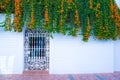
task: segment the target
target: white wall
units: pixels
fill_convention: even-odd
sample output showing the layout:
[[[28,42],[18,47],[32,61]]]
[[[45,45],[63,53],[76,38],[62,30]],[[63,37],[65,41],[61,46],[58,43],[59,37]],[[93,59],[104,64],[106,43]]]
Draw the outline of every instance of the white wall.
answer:
[[[3,73],[1,74],[9,73],[13,73],[15,74],[22,73],[23,69],[23,38],[22,33],[7,32],[0,32],[0,74]]]
[[[8,32],[4,32],[4,29],[2,28],[0,28],[0,74],[8,74],[12,73],[14,74],[18,74],[22,73],[23,69],[23,33]],[[4,16],[0,14],[0,22],[2,22],[4,17]]]
[[[50,40],[50,73],[53,74],[58,73],[56,74],[74,73],[94,73],[109,72],[113,72],[113,42],[111,41],[106,42],[100,41],[95,41],[91,40],[87,43],[82,42],[79,38],[68,37],[66,36],[55,34],[53,39]],[[23,64],[24,66],[23,59],[23,37],[22,33],[6,32],[2,32],[1,30],[0,35],[0,65],[0,74],[6,74],[10,73],[17,74],[21,74],[23,70]]]
[[[114,70],[116,71],[120,71],[120,40],[116,41],[113,43],[115,44],[114,47]],[[120,0],[116,0],[116,4],[117,2],[119,9],[120,7]]]
[[[114,41],[101,41],[90,39],[91,40],[87,43],[84,43],[80,38],[76,38],[60,35],[62,34],[55,34],[54,37],[54,39],[50,39],[50,73],[53,74],[58,73],[56,74],[74,73],[100,73],[107,72],[120,71],[120,49],[119,51],[120,45],[120,41],[112,42]],[[0,28],[0,74],[11,74],[9,73],[17,74],[21,74],[23,70],[23,64],[24,66],[23,60],[24,56],[23,55],[23,33],[8,32],[4,32],[3,28]],[[0,22],[2,22],[4,18],[4,16],[0,14]],[[119,4],[117,5],[120,6],[120,1],[118,0],[115,1]]]
[[[119,8],[120,8],[120,0],[115,0]]]
[[[12,73],[17,74],[22,73],[23,69],[23,38],[21,34],[23,33],[18,34],[18,33],[11,32],[13,33],[9,32],[0,32],[0,75],[1,73],[3,74],[7,74],[5,73],[9,74]]]
[[[113,43],[115,44],[114,48],[114,55],[115,53],[114,58],[114,62],[115,60],[114,65],[114,70],[116,71],[120,71],[120,40],[117,41]]]
[[[91,39],[88,43],[84,43],[80,38],[75,38],[61,35],[57,34],[55,34],[54,37],[54,39],[51,39],[50,46],[51,47],[50,52],[50,73],[53,74],[57,74],[74,73],[94,73],[113,72],[113,66],[114,68],[113,61],[113,42],[111,41],[95,41]]]
[[[81,39],[78,38],[76,39],[72,37],[64,36],[56,34],[54,35],[54,39],[51,39],[51,43],[50,48],[51,46],[50,53],[50,73],[53,74],[57,73],[57,74],[74,73],[96,73],[107,72],[120,71],[120,41],[113,42],[113,41],[96,41],[92,39],[87,43],[82,42]],[[120,8],[120,0],[115,0],[119,8]]]

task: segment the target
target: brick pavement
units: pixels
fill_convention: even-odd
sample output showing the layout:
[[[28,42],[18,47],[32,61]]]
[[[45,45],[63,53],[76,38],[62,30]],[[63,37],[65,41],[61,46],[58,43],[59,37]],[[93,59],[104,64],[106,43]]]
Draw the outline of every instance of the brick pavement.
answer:
[[[18,74],[14,74],[4,75],[0,75],[0,80],[120,80],[120,72],[116,72],[114,73],[107,73],[93,74],[63,74],[65,75],[61,74],[39,74],[35,73],[37,74],[32,73],[34,74],[28,74],[30,73],[26,74],[20,74],[22,75]]]

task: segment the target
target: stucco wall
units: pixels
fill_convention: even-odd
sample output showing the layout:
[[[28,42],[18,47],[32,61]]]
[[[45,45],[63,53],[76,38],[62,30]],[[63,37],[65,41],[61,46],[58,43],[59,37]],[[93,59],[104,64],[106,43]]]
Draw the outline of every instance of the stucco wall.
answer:
[[[94,73],[109,72],[113,72],[114,65],[113,64],[113,43],[112,41],[105,42],[103,41],[97,41],[91,40],[87,43],[82,42],[80,38],[76,38],[61,35],[57,34],[55,34],[53,39],[50,40],[50,70],[49,70],[51,74],[55,74],[55,73],[59,74],[72,73]],[[23,60],[24,56],[23,55],[23,35],[22,33],[6,32],[2,32],[1,30],[0,35],[0,74],[4,74],[11,73],[18,74],[22,73],[23,69],[23,64],[24,66]]]
[[[116,71],[120,71],[120,40],[119,40],[115,42],[114,43],[114,70]]]
[[[50,73],[62,74],[67,73],[92,73],[113,72],[114,65],[113,64],[114,53],[113,52],[113,47],[114,45],[112,41],[95,41],[91,38],[88,43],[84,43],[80,38],[75,38],[61,35],[57,34],[55,34],[54,37],[54,39],[51,39],[50,46]]]
[[[112,42],[114,41],[102,41],[94,40],[91,38],[88,43],[83,43],[85,42],[81,41],[81,38],[76,38],[72,37],[64,36],[60,34],[54,34],[54,39],[50,39],[50,70],[49,70],[51,74],[56,74],[75,73],[100,73],[107,72],[120,71],[120,51],[119,49],[120,45],[120,41]],[[3,28],[0,28],[0,74],[11,74],[9,73],[17,74],[21,74],[23,70],[24,63],[23,62],[24,57],[23,50],[23,33],[8,32],[4,32]],[[3,21],[4,17],[4,16],[0,14],[0,22]],[[118,0],[116,0],[119,6],[120,6],[120,1]]]
[[[24,58],[23,53],[23,38],[22,33],[7,32],[0,32],[0,74],[9,74],[11,73],[18,74],[22,73],[23,69],[23,56]]]
[[[114,43],[114,71],[120,71],[120,40],[116,41]],[[119,8],[120,8],[120,0],[115,0]]]

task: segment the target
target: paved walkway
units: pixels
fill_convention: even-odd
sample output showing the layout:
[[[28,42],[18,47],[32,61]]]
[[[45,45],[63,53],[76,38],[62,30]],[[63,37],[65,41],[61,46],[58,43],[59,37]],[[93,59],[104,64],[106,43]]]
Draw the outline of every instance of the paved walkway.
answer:
[[[37,74],[25,74],[19,75],[15,74],[9,75],[0,75],[0,80],[120,80],[120,72],[117,72],[113,73],[108,73],[94,74],[70,74],[64,75],[50,74],[51,75],[43,74],[45,75]]]

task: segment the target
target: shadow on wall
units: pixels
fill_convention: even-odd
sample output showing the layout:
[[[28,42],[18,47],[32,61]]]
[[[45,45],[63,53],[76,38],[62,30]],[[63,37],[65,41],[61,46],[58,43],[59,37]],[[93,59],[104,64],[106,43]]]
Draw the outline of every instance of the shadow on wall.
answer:
[[[14,59],[16,57],[12,56],[0,56],[0,74],[12,74],[13,73]]]

